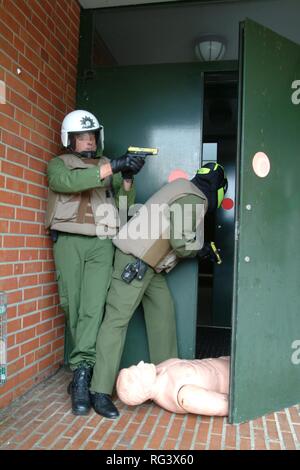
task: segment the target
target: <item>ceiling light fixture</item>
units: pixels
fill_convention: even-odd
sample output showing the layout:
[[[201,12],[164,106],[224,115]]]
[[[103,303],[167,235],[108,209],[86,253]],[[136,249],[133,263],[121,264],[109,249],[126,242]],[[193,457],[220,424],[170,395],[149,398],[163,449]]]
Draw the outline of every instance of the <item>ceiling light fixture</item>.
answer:
[[[225,53],[226,47],[226,43],[225,39],[220,36],[212,35],[208,35],[201,37],[195,47],[195,53],[198,60],[203,61],[214,61],[222,59]]]

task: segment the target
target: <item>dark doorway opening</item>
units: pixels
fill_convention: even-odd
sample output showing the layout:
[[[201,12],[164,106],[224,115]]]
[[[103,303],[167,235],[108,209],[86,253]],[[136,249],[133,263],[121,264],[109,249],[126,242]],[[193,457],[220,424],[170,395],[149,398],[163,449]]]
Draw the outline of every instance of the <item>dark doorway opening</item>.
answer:
[[[198,308],[197,323],[196,358],[215,357],[230,354],[232,301],[233,293],[234,226],[234,215],[235,207],[229,210],[221,208],[214,213],[206,215],[205,230],[205,241],[214,241],[222,259],[222,264],[218,265],[208,260],[200,260],[199,267]],[[202,165],[209,161],[215,161],[224,166],[228,180],[229,186],[226,196],[234,201],[237,141],[238,85],[238,72],[219,72],[217,73],[206,73],[204,77],[203,141]]]

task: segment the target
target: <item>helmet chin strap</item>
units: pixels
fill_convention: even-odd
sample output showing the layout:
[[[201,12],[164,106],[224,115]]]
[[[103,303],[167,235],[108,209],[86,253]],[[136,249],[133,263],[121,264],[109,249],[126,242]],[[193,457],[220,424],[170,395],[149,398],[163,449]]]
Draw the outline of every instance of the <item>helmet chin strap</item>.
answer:
[[[80,152],[80,153],[75,151],[69,146],[68,148],[72,153],[80,158],[97,158],[97,151],[84,151]]]
[[[95,151],[83,151],[82,153],[81,151],[79,155],[84,158],[96,158],[97,152]]]

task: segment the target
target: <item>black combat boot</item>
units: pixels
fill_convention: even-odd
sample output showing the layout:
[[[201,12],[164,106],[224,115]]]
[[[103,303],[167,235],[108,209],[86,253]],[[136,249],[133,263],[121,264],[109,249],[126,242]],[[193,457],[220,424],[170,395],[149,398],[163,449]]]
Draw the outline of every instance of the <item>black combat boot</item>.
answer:
[[[75,415],[87,415],[91,408],[91,402],[89,388],[91,380],[92,374],[92,367],[88,367],[80,366],[74,371],[73,378],[72,382],[68,385],[68,391],[71,395],[72,409],[72,413]]]
[[[96,393],[91,393],[91,398],[92,404],[94,409],[98,414],[107,418],[113,419],[118,418],[119,414],[118,410],[113,403],[111,398],[110,395],[104,393],[100,393],[94,392]]]

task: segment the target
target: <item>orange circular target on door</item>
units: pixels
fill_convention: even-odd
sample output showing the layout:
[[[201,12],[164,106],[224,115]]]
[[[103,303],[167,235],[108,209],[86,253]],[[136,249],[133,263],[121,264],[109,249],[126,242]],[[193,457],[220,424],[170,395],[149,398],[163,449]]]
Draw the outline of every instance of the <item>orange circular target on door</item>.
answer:
[[[260,151],[255,154],[252,160],[252,165],[254,173],[259,177],[263,178],[267,176],[269,174],[270,170],[270,161],[268,157],[265,153]]]

